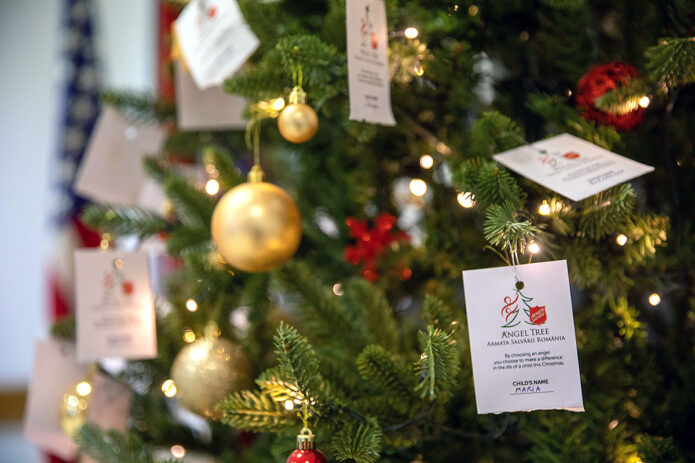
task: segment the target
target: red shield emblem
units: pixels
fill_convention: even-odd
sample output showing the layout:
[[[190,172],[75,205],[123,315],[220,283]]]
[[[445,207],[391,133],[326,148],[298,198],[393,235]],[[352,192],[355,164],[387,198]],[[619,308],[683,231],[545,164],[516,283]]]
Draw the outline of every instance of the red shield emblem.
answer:
[[[576,152],[572,152],[572,151],[564,154],[563,157],[570,160],[576,159],[580,157],[580,154]]]
[[[529,312],[529,316],[530,320],[533,324],[540,325],[544,324],[547,320],[546,310],[545,306],[536,306],[530,308]]]

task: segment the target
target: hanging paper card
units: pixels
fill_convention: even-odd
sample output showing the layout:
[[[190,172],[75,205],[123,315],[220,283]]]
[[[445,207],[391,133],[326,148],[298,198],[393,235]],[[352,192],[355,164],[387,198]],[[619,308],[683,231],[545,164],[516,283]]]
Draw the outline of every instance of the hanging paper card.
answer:
[[[566,260],[532,264],[465,271],[463,277],[477,408],[479,414],[548,409],[584,410],[582,396]]]
[[[563,134],[528,145],[526,145],[492,156],[496,161],[523,176],[574,201],[578,201],[654,170],[651,166],[645,165],[609,151],[594,144],[569,134]]]
[[[65,434],[60,424],[59,407],[65,393],[81,381],[85,380],[88,366],[76,363],[74,345],[65,341],[49,340],[35,342],[32,371],[28,391],[28,395],[23,426],[24,433],[27,438],[43,450],[52,453],[65,460],[73,460],[77,454],[78,449],[70,437]]]
[[[259,45],[259,41],[245,21],[236,0],[193,0],[182,11],[174,25],[179,46],[186,63],[197,86],[202,89],[221,85],[225,79],[237,71],[246,61]]]
[[[202,91],[197,87],[189,74],[181,63],[175,63],[175,69],[177,124],[178,128],[183,131],[208,130],[224,130],[245,129],[247,121],[242,115],[247,105],[247,100],[242,97],[224,92],[220,86],[211,87]]]
[[[78,194],[96,202],[122,204],[135,204],[146,177],[142,164],[143,156],[158,153],[165,139],[165,131],[157,125],[144,125],[130,123],[111,107],[107,107],[102,111],[88,145],[86,153],[76,177],[74,188]]]
[[[79,361],[90,361],[113,357],[132,359],[154,358],[157,354],[153,292],[151,286],[147,253],[141,252],[128,253],[124,252],[83,249],[75,251],[76,291],[77,357]]]
[[[350,119],[392,126],[395,122],[391,109],[390,82],[388,67],[388,47],[386,9],[383,0],[347,0],[346,6],[347,47]]]

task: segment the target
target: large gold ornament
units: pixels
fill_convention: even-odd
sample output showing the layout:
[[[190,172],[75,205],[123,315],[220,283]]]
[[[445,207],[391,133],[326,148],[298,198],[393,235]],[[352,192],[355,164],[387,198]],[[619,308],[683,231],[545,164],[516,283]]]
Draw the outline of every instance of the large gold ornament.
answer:
[[[180,404],[187,409],[202,416],[214,419],[219,419],[223,413],[216,407],[230,393],[248,388],[252,385],[251,365],[242,348],[231,341],[217,336],[218,330],[217,326],[213,323],[206,328],[205,336],[184,347],[175,358],[171,371],[171,376],[176,386],[176,396]]]
[[[218,203],[213,213],[211,227],[213,240],[220,255],[232,266],[247,272],[262,272],[271,270],[284,264],[296,251],[301,239],[301,218],[295,203],[285,191],[272,184],[263,182],[260,167],[256,165],[249,175],[249,182],[237,186],[225,194]]]
[[[278,118],[278,127],[281,134],[286,140],[295,143],[303,143],[311,139],[315,134],[318,128],[318,118],[315,111],[311,107],[306,104],[306,94],[301,87],[297,86],[292,91],[288,98],[289,102],[288,106],[281,112]]]
[[[72,386],[63,396],[59,404],[59,419],[60,425],[64,433],[70,437],[74,436],[76,432],[87,420],[88,410],[92,389],[91,384],[87,381],[82,381]]]

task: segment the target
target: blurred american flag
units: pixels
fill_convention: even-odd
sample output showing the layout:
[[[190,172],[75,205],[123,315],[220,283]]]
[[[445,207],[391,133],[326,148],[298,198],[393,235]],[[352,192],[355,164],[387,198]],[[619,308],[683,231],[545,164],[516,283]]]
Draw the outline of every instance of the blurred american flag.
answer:
[[[75,175],[99,112],[98,76],[95,44],[93,39],[92,0],[64,0],[64,14],[61,34],[65,39],[65,48],[62,55],[65,71],[65,79],[61,105],[62,115],[58,149],[52,167],[53,183],[52,198],[56,201],[50,206],[55,215],[51,218],[55,241],[49,269],[50,316],[54,319],[72,312],[73,289],[74,283],[72,276],[73,252],[76,247],[95,246],[100,242],[99,235],[87,229],[79,220],[79,214],[84,202],[73,193]]]

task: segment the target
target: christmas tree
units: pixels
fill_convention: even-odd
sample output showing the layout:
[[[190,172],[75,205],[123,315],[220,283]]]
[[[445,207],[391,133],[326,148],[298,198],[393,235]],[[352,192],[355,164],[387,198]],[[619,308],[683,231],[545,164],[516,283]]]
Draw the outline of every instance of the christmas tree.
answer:
[[[284,461],[295,448],[299,429],[310,428],[329,461],[382,462],[670,462],[695,460],[694,258],[692,221],[695,103],[695,6],[687,0],[602,2],[586,0],[490,1],[387,1],[390,88],[395,127],[349,120],[345,0],[268,1],[238,0],[242,15],[261,43],[244,67],[224,82],[224,91],[248,98],[248,131],[170,131],[161,153],[147,158],[143,166],[168,195],[166,213],[110,204],[90,205],[82,216],[89,226],[112,237],[163,238],[167,253],[183,263],[167,284],[167,311],[157,308],[157,359],[130,362],[113,377],[137,390],[127,435],[85,424],[75,436],[83,452],[102,462],[159,461],[154,450],[175,445],[216,456],[221,461]],[[531,262],[566,259],[571,282],[585,413],[554,411],[477,415],[460,271]],[[656,172],[573,202],[501,166],[491,155],[566,132],[656,168]],[[278,261],[264,262],[268,242],[217,237],[212,214],[224,193],[241,186],[255,189],[268,182],[287,191],[282,215],[296,203],[302,222],[265,223],[259,234],[301,229],[301,243],[283,239]],[[175,125],[176,109],[167,99],[117,90],[103,93],[103,101],[134,121]],[[246,360],[220,366],[212,384],[197,377],[210,365],[191,363],[184,350],[208,341],[211,353],[227,340]],[[282,113],[304,101],[318,116],[318,131],[304,143],[290,143]],[[181,406],[206,417],[205,432],[195,431],[174,417]],[[204,165],[212,186],[207,190],[181,172],[181,163]],[[57,322],[55,335],[74,337],[72,320]],[[264,208],[284,194],[270,189],[255,205]],[[234,220],[251,212],[248,204],[219,220]],[[225,367],[244,377],[232,382]]]

